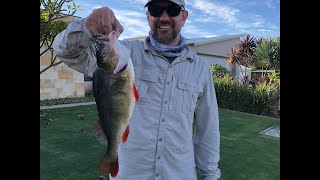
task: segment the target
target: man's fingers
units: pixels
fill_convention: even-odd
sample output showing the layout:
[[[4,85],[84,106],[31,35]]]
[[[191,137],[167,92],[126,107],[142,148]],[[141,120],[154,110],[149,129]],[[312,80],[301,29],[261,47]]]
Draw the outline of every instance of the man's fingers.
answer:
[[[113,14],[111,10],[109,8],[105,7],[101,9],[99,16],[101,22],[102,28],[103,33],[106,34],[107,34],[112,31],[111,21],[112,19]]]
[[[118,36],[122,33],[124,29],[114,15],[114,13],[110,9],[106,7],[101,7],[103,8],[96,9],[90,14],[85,23],[85,25],[88,30],[94,37],[98,34],[109,34],[109,32],[113,31],[113,30],[117,32]]]
[[[124,30],[122,26],[119,21],[115,18],[114,19],[113,29],[117,32],[117,36],[119,37],[119,36]]]
[[[93,36],[97,36],[95,35],[99,33],[96,29],[92,22],[92,18],[91,20],[90,17],[85,21],[85,25],[88,30],[91,34]]]
[[[97,39],[100,40],[106,41],[110,41],[110,39],[109,35],[100,35],[100,33],[98,37],[97,35]]]

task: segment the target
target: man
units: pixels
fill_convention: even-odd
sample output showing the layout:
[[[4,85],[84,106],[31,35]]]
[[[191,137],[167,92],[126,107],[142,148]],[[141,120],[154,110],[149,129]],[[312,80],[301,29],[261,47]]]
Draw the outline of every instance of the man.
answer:
[[[130,41],[126,40],[119,41],[130,50],[135,72],[135,80],[139,94],[139,100],[136,104],[130,123],[130,132],[127,142],[119,145],[119,173],[115,179],[120,180],[149,180],[153,179],[166,180],[197,180],[197,172],[207,180],[214,180],[220,177],[220,171],[218,167],[220,144],[219,119],[215,91],[210,67],[206,60],[196,55],[186,44],[186,39],[181,35],[180,31],[188,17],[188,12],[185,8],[185,0],[149,0],[145,6],[149,9],[146,13],[150,29],[149,36],[143,41],[134,40]],[[109,8],[104,7],[95,10],[86,18],[71,22],[67,28],[56,37],[53,46],[58,57],[71,68],[91,76],[96,68],[96,61],[94,44],[97,34],[107,34],[113,30],[122,33],[123,28]],[[193,135],[193,119],[196,127]]]

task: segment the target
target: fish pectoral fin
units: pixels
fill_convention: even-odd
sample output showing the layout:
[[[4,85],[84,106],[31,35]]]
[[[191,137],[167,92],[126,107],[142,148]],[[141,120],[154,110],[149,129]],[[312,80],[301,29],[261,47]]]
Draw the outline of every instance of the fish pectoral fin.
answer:
[[[98,120],[93,128],[93,132],[95,133],[97,139],[98,139],[100,143],[105,144],[107,145],[108,143],[108,141],[103,130],[100,120],[98,118]]]
[[[134,82],[133,85],[134,94],[136,102],[138,102],[139,98],[139,96],[137,88]]]
[[[122,141],[124,143],[127,141],[129,133],[129,125],[128,125],[124,133],[123,132]]]

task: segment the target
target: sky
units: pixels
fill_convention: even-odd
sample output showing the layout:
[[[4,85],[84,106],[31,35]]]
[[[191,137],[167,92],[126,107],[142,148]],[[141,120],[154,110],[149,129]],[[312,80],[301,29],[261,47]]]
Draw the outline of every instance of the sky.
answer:
[[[185,0],[186,8],[189,13],[187,21],[182,29],[181,34],[188,39],[192,38],[207,37],[217,37],[225,35],[229,35],[248,34],[253,37],[258,38],[272,38],[280,36],[280,0]],[[119,39],[131,38],[136,37],[146,36],[150,30],[147,22],[146,13],[147,9],[143,7],[148,0],[74,0],[75,4],[80,6],[83,10],[78,10],[75,15],[83,18],[88,16],[94,9],[105,6],[113,10],[116,17],[124,28],[124,32],[120,35]]]

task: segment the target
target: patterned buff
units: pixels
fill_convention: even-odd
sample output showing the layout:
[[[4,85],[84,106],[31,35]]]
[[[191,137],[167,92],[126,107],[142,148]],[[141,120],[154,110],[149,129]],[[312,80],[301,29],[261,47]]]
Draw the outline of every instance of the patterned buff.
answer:
[[[184,38],[181,34],[180,37],[180,42],[178,46],[169,46],[160,44],[155,38],[151,32],[150,30],[149,32],[150,42],[153,47],[155,48],[156,52],[163,56],[168,57],[175,57],[180,56],[180,55],[182,51],[186,45],[186,38]]]

